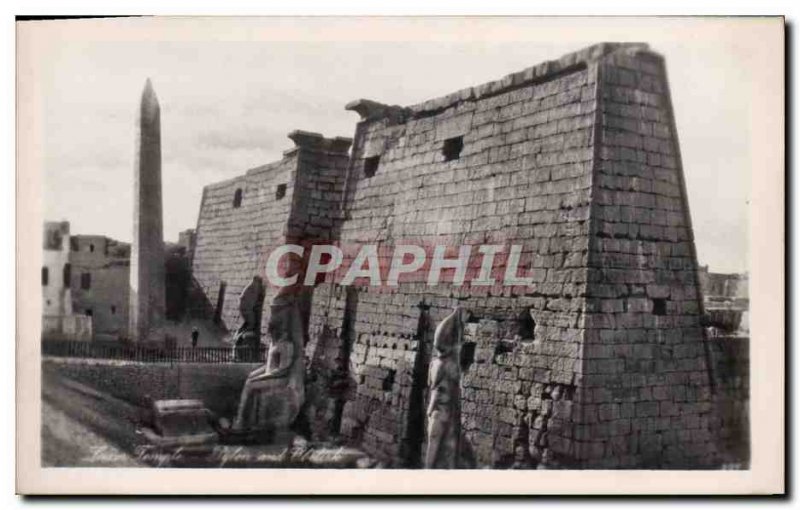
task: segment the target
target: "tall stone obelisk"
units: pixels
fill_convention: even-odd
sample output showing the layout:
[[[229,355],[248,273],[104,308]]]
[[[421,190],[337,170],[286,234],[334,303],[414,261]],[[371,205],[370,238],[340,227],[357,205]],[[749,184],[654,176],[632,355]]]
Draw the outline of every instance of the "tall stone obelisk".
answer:
[[[151,83],[148,78],[142,94],[139,114],[134,179],[134,197],[133,240],[130,271],[129,331],[132,341],[139,342],[158,339],[154,335],[163,322],[165,313],[165,280],[162,211],[160,115],[159,104]]]

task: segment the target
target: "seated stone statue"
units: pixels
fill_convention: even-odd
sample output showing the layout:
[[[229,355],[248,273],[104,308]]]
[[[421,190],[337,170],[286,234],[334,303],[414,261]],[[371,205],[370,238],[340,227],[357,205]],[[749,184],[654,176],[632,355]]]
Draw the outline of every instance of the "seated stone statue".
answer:
[[[430,393],[430,398],[427,412],[428,422],[428,441],[425,462],[425,468],[446,469],[464,467],[462,459],[467,452],[461,452],[465,445],[461,437],[460,410],[460,353],[467,313],[463,308],[458,307],[437,326],[434,337],[434,345],[435,353],[430,365],[428,382]]]
[[[296,417],[304,401],[303,329],[301,317],[294,292],[285,286],[273,300],[268,330],[271,340],[266,364],[250,373],[246,381],[241,396],[237,414],[233,426],[234,432],[255,434],[273,440],[276,434],[287,433],[289,427]]]

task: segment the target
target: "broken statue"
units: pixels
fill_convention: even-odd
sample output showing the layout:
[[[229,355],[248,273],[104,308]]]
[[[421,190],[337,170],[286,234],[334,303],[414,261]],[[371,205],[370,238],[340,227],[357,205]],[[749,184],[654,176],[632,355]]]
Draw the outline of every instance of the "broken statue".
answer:
[[[283,434],[287,434],[304,401],[303,329],[301,316],[297,301],[296,292],[285,286],[272,301],[268,332],[271,340],[266,364],[250,373],[245,383],[241,396],[237,414],[233,427],[234,432],[260,436],[273,443]]]
[[[460,382],[461,378],[460,353],[468,311],[458,307],[437,326],[434,337],[434,345],[435,353],[430,365],[428,382],[430,393],[430,398],[427,412],[428,422],[428,438],[425,464],[425,468],[450,469],[470,466],[471,450],[461,434],[460,397]]]

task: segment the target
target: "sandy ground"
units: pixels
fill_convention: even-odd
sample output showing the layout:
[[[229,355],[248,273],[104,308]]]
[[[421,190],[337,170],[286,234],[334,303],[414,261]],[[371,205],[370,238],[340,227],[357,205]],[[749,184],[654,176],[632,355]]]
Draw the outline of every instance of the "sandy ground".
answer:
[[[42,456],[41,461],[43,467],[69,466],[104,467],[142,467],[141,463],[132,456],[122,451],[113,444],[47,402],[42,402]]]
[[[329,444],[311,444],[300,438],[294,438],[290,444],[252,445],[217,445],[203,456],[185,455],[155,451],[136,430],[144,413],[142,409],[59,375],[54,370],[44,370],[42,380],[42,451],[41,460],[43,466],[80,466],[111,467],[151,466],[176,467],[230,467],[243,468],[266,467],[331,468],[373,467],[374,462],[357,449]]]
[[[113,466],[126,467],[143,465],[132,456],[135,442],[135,421],[140,415],[138,408],[112,398],[108,398],[87,388],[83,391],[78,391],[82,386],[45,371],[42,380],[42,466]]]

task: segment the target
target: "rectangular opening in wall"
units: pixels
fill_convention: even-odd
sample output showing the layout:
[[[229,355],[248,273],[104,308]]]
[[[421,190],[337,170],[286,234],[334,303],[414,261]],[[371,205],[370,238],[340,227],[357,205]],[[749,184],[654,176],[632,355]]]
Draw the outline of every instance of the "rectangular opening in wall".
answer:
[[[66,263],[63,268],[62,279],[63,277],[63,286],[67,288],[69,288],[71,284],[71,265],[70,263]]]
[[[393,387],[395,378],[395,370],[389,369],[387,374],[382,382],[382,391],[391,391]]]
[[[461,349],[460,356],[460,364],[462,372],[467,372],[473,363],[474,363],[475,359],[476,342],[468,341],[463,344]]]
[[[459,159],[461,152],[463,148],[463,135],[458,137],[450,138],[445,140],[444,143],[442,153],[444,157],[444,161],[451,161]]]
[[[364,163],[364,171],[365,177],[369,178],[374,176],[379,166],[380,162],[380,155],[365,158]]]
[[[518,314],[517,325],[517,334],[521,340],[533,340],[536,325],[532,315],[531,310],[527,309]]]
[[[653,299],[653,314],[657,316],[662,316],[666,315],[666,299],[662,298]]]
[[[47,286],[49,282],[49,269],[46,267],[42,267],[41,276],[42,287],[43,286]]]
[[[82,273],[81,276],[81,288],[85,290],[87,290],[91,288],[91,274],[89,273]]]
[[[277,185],[276,190],[275,196],[276,200],[279,200],[285,197],[287,189],[287,184],[283,183],[285,184],[281,184]]]

